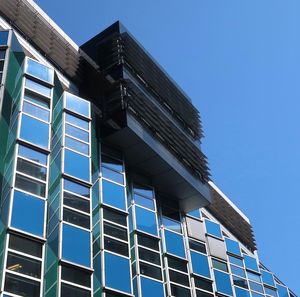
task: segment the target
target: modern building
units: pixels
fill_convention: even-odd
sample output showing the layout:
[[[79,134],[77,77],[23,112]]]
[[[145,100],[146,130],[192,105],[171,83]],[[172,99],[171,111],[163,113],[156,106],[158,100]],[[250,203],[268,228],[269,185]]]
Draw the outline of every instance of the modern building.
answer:
[[[296,295],[259,261],[251,225],[248,219],[211,181],[205,155],[201,151],[202,130],[198,112],[185,94],[119,22],[114,24],[79,48],[32,0],[0,0],[0,64],[1,76],[0,99],[0,180],[0,297],[130,297],[211,297],[215,296],[234,297],[295,297]]]

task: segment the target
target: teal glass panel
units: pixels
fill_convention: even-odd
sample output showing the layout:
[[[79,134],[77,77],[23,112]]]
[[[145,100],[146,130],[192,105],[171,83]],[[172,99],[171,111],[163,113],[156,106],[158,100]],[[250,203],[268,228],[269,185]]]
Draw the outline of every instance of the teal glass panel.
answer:
[[[49,138],[49,125],[45,123],[31,117],[24,114],[23,113],[22,118],[20,136],[23,139],[31,143],[44,148],[48,148]]]
[[[256,259],[250,256],[246,255],[244,255],[245,268],[246,267],[248,269],[259,272],[258,264],[257,263]]]
[[[66,109],[67,109],[74,112],[84,116],[89,117],[90,116],[89,107],[89,102],[78,97],[74,95],[67,93],[66,94]]]
[[[207,256],[191,251],[191,258],[193,270],[193,272],[197,274],[205,277],[210,278],[210,271]]]
[[[63,229],[62,252],[62,258],[66,260],[83,266],[90,267],[91,263],[90,258],[91,251],[90,242],[90,232],[83,230],[73,226],[67,224],[63,224]]]
[[[277,284],[276,286],[278,291],[278,296],[281,297],[289,297],[289,295],[287,287]]]
[[[248,290],[245,290],[241,288],[235,287],[235,289],[236,297],[250,297],[250,294]]]
[[[185,258],[185,252],[183,240],[183,236],[167,230],[165,230],[164,235],[165,233],[166,251],[169,253],[180,257]]]
[[[164,291],[163,284],[154,280],[143,277],[141,277],[141,284],[142,296],[145,297],[151,297],[155,296],[156,297],[164,297]]]
[[[233,254],[238,255],[239,255],[240,257],[241,253],[240,247],[238,242],[230,239],[229,238],[225,238],[226,248],[227,246],[227,251]]]
[[[64,171],[66,173],[77,178],[84,180],[89,182],[90,178],[90,165],[89,158],[85,156],[81,155],[69,150],[65,149]]]
[[[214,222],[209,220],[205,220],[206,229],[207,233],[216,237],[221,238],[222,238],[222,235],[220,225]]]
[[[44,65],[36,61],[31,59],[27,59],[27,68],[26,72],[31,75],[36,77],[40,79],[48,82],[51,83],[53,82],[53,73],[54,75],[53,69],[51,69]]]
[[[267,271],[261,270],[262,277],[263,283],[271,286],[275,287],[275,283],[274,281],[273,274]]]
[[[135,208],[136,222],[136,226],[138,230],[157,236],[157,231],[156,214],[153,212],[136,206]]]
[[[125,210],[126,210],[125,195],[125,189],[124,187],[108,181],[103,179],[102,180],[102,199],[103,203],[107,204],[120,209]]]
[[[130,266],[129,259],[124,258],[107,252],[106,251],[104,256],[105,266],[105,286],[114,289],[124,292],[129,293],[131,293],[131,285],[130,270]]]
[[[15,191],[14,196],[12,213],[11,226],[26,232],[39,236],[43,236],[44,224],[44,216],[45,202],[41,199],[32,196],[19,191]]]
[[[217,292],[225,294],[231,296],[233,296],[232,288],[229,274],[224,273],[220,271],[214,270],[215,282],[216,282]]]

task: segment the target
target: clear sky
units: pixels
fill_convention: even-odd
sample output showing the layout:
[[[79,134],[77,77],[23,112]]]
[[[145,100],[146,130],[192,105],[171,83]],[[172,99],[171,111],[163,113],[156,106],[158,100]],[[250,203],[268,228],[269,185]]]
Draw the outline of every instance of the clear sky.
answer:
[[[37,0],[37,2],[79,46],[115,21],[119,19],[186,92],[200,111],[203,123],[205,135],[202,147],[209,160],[213,180],[220,188],[249,218],[253,225],[257,240],[259,255],[263,263],[298,294],[300,294],[300,274],[299,270],[300,258],[300,176],[299,172],[300,156],[300,0],[126,0],[50,0]]]

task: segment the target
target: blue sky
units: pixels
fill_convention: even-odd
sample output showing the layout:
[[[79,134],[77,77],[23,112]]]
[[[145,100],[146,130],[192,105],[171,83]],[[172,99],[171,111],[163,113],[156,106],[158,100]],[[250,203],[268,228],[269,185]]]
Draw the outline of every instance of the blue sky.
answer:
[[[191,0],[187,1],[171,0],[119,0],[109,1],[89,0],[84,2],[71,0],[38,0],[37,2],[76,43],[81,44],[115,21],[120,20],[185,91],[191,98],[201,113],[205,134],[203,149],[208,157],[213,180],[222,190],[250,219],[254,227],[261,261],[297,293],[300,293],[299,272],[300,256],[299,221],[300,199],[299,174],[300,156],[300,36],[300,0],[253,0],[249,1],[233,0]]]

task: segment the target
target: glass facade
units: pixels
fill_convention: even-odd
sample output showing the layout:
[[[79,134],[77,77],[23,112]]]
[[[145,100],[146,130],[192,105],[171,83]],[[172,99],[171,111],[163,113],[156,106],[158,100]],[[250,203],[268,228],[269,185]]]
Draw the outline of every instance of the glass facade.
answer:
[[[132,133],[128,137],[118,136],[121,124],[124,120],[121,115],[114,119],[115,109],[100,104],[100,97],[84,96],[91,93],[70,82],[47,61],[24,52],[20,44],[17,48],[22,54],[14,57],[9,35],[17,45],[17,38],[12,31],[2,31],[0,35],[0,79],[8,78],[5,87],[11,101],[9,112],[0,114],[8,119],[4,149],[0,147],[3,182],[1,179],[0,248],[0,297],[168,297],[211,297],[219,295],[237,297],[296,297],[293,293],[272,273],[261,264],[254,248],[232,228],[208,207],[191,207],[187,210],[182,206],[186,197],[179,199],[175,197],[185,186],[175,173],[164,163],[156,164],[152,149],[132,140]],[[170,104],[165,110],[182,129],[186,126],[179,122]],[[174,179],[173,186],[161,187],[167,179]],[[171,145],[166,147],[174,156],[178,157]],[[162,139],[162,135],[153,128],[153,134]],[[147,130],[143,130],[144,137],[150,142]],[[179,140],[178,135],[170,133],[169,137]],[[140,166],[142,154],[148,154]],[[168,159],[162,150],[160,158]],[[5,58],[10,55],[9,64]],[[137,149],[132,152],[128,147]],[[146,119],[137,118],[146,123]]]

